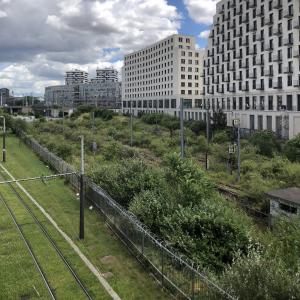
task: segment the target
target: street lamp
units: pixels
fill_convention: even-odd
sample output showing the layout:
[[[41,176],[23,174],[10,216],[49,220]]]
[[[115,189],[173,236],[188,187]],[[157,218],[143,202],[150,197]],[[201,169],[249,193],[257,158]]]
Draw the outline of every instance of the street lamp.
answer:
[[[3,162],[6,162],[6,139],[5,141],[6,135],[6,123],[5,116],[0,116],[0,118],[3,118],[3,148],[2,152],[3,156]]]

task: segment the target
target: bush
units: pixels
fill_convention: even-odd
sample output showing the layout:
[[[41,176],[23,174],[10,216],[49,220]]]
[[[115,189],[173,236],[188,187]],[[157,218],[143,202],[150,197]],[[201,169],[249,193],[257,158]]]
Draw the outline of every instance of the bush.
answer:
[[[202,132],[200,131],[205,131],[206,129],[206,122],[202,121],[195,121],[194,120],[186,122],[186,126],[191,129],[191,130],[194,134],[198,135]]]
[[[254,133],[249,140],[251,144],[252,144],[258,148],[258,153],[269,157],[273,157],[276,152],[280,151],[280,145],[274,133],[269,131],[262,131]]]
[[[57,145],[54,150],[57,155],[64,160],[70,160],[70,159],[72,155],[72,147],[66,144],[59,144],[61,145]]]
[[[300,162],[300,133],[299,135],[287,142],[284,148],[284,153],[290,161],[295,162]]]
[[[225,131],[220,131],[222,132],[217,132],[213,137],[213,142],[219,144],[223,144],[227,142],[229,142],[229,138],[227,132]]]
[[[113,197],[117,201],[122,205],[127,208],[134,197],[140,193],[145,191],[159,188],[161,185],[161,176],[159,172],[151,168],[147,167],[143,161],[138,159],[129,159],[127,160],[122,160],[115,164],[109,164],[102,166],[92,171],[92,179],[97,183]]]
[[[95,117],[97,118],[101,118],[105,121],[108,121],[113,119],[113,117],[117,115],[114,111],[105,109],[97,109],[93,112],[95,113]]]

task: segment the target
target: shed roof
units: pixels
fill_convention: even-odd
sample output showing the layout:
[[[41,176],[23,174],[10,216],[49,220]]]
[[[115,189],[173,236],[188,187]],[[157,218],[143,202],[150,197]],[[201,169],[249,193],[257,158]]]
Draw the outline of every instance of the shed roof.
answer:
[[[281,189],[279,190],[271,191],[267,193],[266,194],[270,197],[279,199],[294,203],[299,204],[300,206],[300,188],[296,187],[292,187],[292,188]]]

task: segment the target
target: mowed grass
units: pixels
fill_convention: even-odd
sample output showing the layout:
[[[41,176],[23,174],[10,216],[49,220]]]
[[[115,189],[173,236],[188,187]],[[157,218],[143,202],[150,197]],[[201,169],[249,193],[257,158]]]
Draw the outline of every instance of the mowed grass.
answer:
[[[24,235],[33,251],[45,275],[53,292],[58,299],[86,299],[86,296],[73,277],[70,272],[53,247],[50,242],[45,236],[39,227],[35,222],[33,218],[25,208],[9,186],[2,185],[0,188],[1,189],[1,193],[7,204],[13,212],[18,223],[21,227]],[[80,259],[65,241],[60,241],[61,248],[68,249],[69,253],[73,252],[78,270],[80,275],[85,278],[86,285],[90,287],[94,285],[98,290],[93,289],[94,299],[109,299],[109,297],[104,290],[98,283],[94,277]],[[27,296],[23,291],[15,293],[13,285],[9,285],[4,278],[1,285],[9,296],[10,298],[10,293],[14,293],[14,296],[10,299],[22,299],[22,296]],[[57,232],[44,216],[36,211],[35,214],[43,225],[51,230],[52,232],[51,236],[56,237]],[[19,270],[10,268],[6,270],[12,277]],[[10,252],[13,254],[9,259],[14,262],[14,252]],[[32,257],[26,258],[28,260],[33,262]],[[12,283],[16,286],[16,281]],[[36,274],[39,274],[37,270],[36,268]],[[48,297],[51,295],[48,291]],[[26,199],[25,195],[21,196]],[[23,281],[26,282],[27,278]]]
[[[74,193],[69,187],[65,185],[62,179],[58,179],[45,184],[39,181],[21,183],[45,209],[65,232],[73,239],[82,251],[104,275],[109,283],[122,299],[170,299],[171,297],[163,291],[158,283],[153,279],[152,275],[145,271],[135,259],[131,255],[126,248],[107,227],[104,220],[97,212],[86,209],[85,214],[85,241],[78,241],[79,217],[79,202]],[[50,174],[52,173],[47,166],[39,160],[37,156],[25,145],[14,136],[10,135],[7,140],[7,161],[4,166],[17,178],[22,178]],[[80,273],[80,263],[77,256],[65,246],[63,238],[46,222],[45,225],[47,229],[55,239],[59,247],[63,249],[65,255],[68,255],[68,260],[76,267],[76,271]],[[27,202],[34,210],[37,215],[41,218],[41,213],[37,210],[31,202],[25,197]],[[93,294],[97,294],[94,284],[87,283],[88,289],[93,291]]]
[[[35,265],[26,247],[2,200],[0,200],[0,265],[0,299],[20,299],[23,297],[28,297],[28,299],[51,299],[43,281],[39,274]]]

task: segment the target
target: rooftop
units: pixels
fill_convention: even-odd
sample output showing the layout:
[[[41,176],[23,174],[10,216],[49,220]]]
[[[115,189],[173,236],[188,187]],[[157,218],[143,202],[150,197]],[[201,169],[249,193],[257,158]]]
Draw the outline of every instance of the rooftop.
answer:
[[[293,188],[289,188],[273,191],[269,191],[271,192],[265,193],[270,197],[275,198],[286,201],[298,204],[300,205],[300,188],[296,187],[291,187]]]

